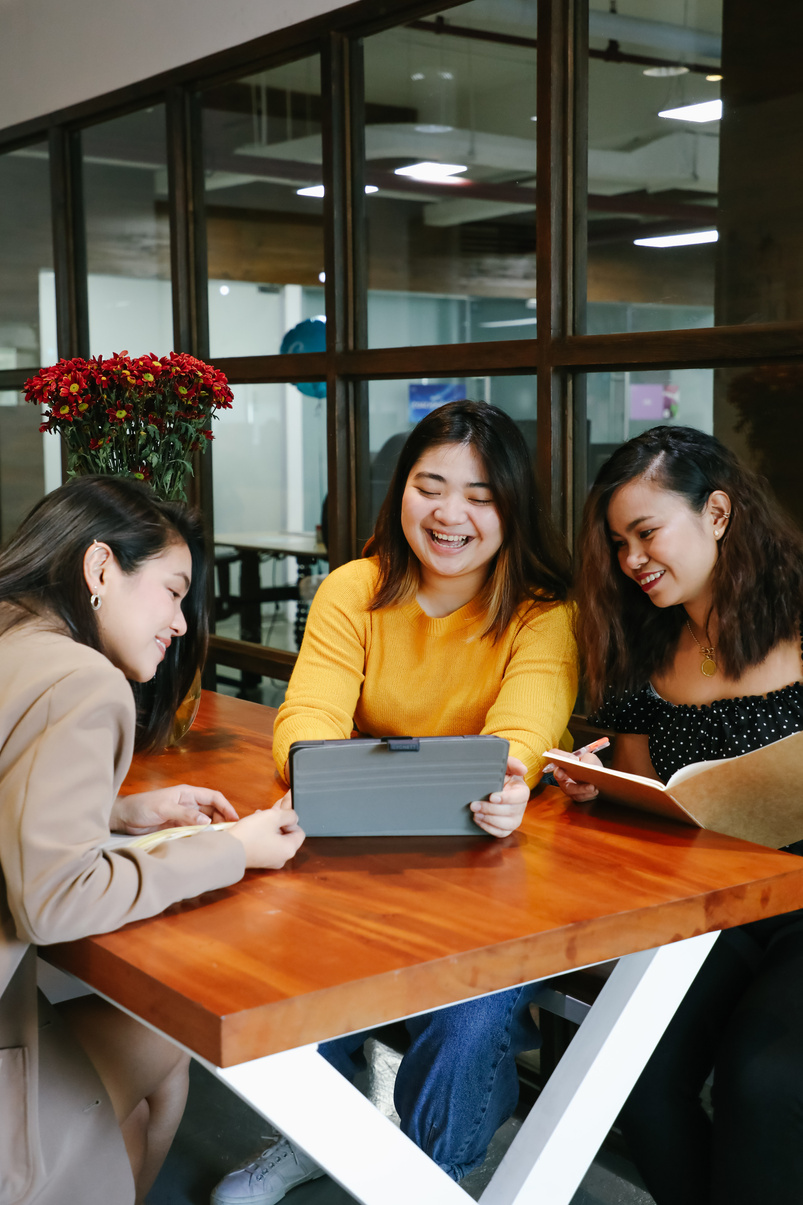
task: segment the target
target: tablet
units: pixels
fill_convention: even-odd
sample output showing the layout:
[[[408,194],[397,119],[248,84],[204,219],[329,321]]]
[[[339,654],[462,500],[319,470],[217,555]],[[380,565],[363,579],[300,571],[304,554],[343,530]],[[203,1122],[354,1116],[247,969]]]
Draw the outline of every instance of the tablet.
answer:
[[[475,823],[469,804],[503,788],[509,748],[508,741],[495,736],[457,736],[437,737],[399,737],[293,742],[289,755],[289,774],[295,811],[307,836],[488,835]]]

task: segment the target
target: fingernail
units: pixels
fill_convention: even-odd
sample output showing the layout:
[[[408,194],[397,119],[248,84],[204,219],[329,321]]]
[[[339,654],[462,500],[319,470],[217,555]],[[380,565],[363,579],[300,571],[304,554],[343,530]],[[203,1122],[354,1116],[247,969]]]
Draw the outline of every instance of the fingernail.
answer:
[[[551,763],[547,763],[543,768],[543,774],[554,772],[557,768],[556,764]]]
[[[501,795],[495,793],[490,795],[489,801],[495,803],[501,803]]]

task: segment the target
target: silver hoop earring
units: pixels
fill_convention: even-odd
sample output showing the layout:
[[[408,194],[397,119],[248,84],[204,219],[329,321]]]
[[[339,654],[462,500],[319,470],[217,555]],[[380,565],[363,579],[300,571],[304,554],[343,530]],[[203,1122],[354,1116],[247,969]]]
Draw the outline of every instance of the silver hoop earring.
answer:
[[[93,610],[98,611],[102,604],[102,600],[100,596],[96,594],[92,594],[90,598],[90,604]]]

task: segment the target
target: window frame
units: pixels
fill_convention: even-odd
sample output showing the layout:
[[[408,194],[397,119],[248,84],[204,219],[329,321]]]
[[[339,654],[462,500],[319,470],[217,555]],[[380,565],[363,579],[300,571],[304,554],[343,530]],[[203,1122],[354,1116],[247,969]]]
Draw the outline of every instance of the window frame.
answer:
[[[327,422],[330,560],[332,568],[358,555],[357,516],[367,437],[367,382],[376,378],[537,375],[538,469],[553,515],[571,543],[585,493],[586,421],[584,374],[596,370],[652,368],[732,367],[803,359],[803,321],[593,336],[583,334],[585,309],[588,52],[588,0],[539,0],[536,35],[538,127],[536,178],[536,299],[539,321],[536,338],[421,347],[367,348],[365,251],[358,233],[362,230],[362,38],[459,5],[459,0],[385,0],[378,15],[375,0],[359,0],[340,9],[50,115],[0,131],[0,154],[31,142],[49,139],[59,356],[88,355],[87,279],[80,163],[80,130],[153,102],[166,104],[174,348],[209,359],[201,106],[202,90],[311,55],[321,56],[323,110],[324,252],[327,340],[325,353],[216,358],[232,384],[324,380],[327,385]],[[282,679],[290,677],[294,654],[213,636],[210,657],[221,664]],[[202,509],[210,552],[213,544],[212,447],[196,466],[192,498]],[[19,389],[31,370],[0,370],[0,389]]]

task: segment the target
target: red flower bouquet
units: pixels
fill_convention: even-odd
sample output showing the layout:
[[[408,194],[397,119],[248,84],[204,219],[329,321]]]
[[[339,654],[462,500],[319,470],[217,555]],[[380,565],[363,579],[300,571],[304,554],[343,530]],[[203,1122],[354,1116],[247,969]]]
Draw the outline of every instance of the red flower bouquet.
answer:
[[[41,431],[58,431],[64,439],[68,455],[68,469],[71,476],[93,473],[125,475],[148,481],[163,498],[186,500],[185,483],[187,474],[192,472],[191,453],[203,450],[212,438],[211,422],[217,409],[232,408],[232,392],[223,373],[187,354],[171,352],[167,357],[147,356],[131,359],[124,351],[109,358],[60,360],[55,366],[45,368],[25,382],[25,400],[45,407]]]

